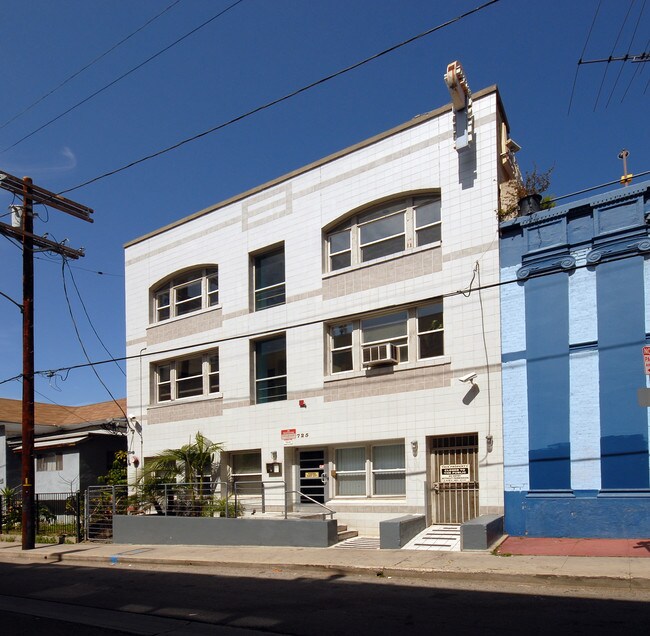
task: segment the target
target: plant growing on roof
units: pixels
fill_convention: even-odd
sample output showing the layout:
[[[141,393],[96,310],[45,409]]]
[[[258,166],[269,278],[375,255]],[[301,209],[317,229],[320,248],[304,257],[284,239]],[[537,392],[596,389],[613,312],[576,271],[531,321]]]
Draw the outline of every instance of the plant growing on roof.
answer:
[[[520,214],[530,214],[543,209],[551,208],[554,204],[551,196],[542,197],[542,194],[550,187],[552,167],[545,171],[539,171],[535,163],[533,169],[525,174],[516,184],[515,189],[516,196],[518,200],[518,208]]]
[[[532,195],[542,195],[550,186],[551,180],[550,176],[554,168],[553,166],[547,170],[542,172],[538,170],[537,166],[533,163],[533,169],[525,174],[517,185],[516,191],[519,199]]]

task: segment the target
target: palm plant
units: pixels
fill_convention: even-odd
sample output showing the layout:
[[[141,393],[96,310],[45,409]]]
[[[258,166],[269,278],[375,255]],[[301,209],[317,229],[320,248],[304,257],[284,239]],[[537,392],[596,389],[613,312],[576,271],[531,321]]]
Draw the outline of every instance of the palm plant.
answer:
[[[166,449],[147,461],[138,479],[142,497],[155,508],[158,513],[162,514],[161,497],[170,497],[169,488],[165,485],[180,483],[184,484],[180,490],[175,489],[174,509],[178,509],[181,496],[185,500],[189,495],[188,508],[192,511],[199,512],[206,494],[209,495],[209,485],[216,454],[222,451],[222,444],[209,441],[202,433],[197,432],[193,440],[177,449]]]

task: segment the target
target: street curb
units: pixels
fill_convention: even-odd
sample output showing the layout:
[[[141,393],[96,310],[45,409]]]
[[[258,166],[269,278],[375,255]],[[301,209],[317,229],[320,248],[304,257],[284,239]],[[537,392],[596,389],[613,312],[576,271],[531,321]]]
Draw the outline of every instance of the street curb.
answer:
[[[275,569],[300,572],[310,571],[382,578],[434,579],[460,581],[495,581],[523,584],[538,584],[623,589],[650,590],[650,578],[641,578],[629,576],[584,575],[555,573],[537,573],[509,572],[489,570],[450,570],[438,568],[402,568],[398,566],[376,566],[345,564],[305,563],[234,561],[226,561],[183,558],[162,558],[134,557],[117,553],[110,556],[99,556],[62,553],[40,555],[31,553],[6,554],[0,553],[0,561],[39,563],[44,561],[52,564],[65,562],[72,565],[125,566],[131,565],[186,566],[232,569]]]

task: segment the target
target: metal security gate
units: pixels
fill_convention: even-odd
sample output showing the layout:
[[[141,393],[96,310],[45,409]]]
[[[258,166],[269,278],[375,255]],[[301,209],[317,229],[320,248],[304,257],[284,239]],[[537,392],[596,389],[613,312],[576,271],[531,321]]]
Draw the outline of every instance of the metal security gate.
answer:
[[[301,497],[302,503],[309,503],[310,499],[319,503],[324,504],[325,500],[325,484],[327,480],[324,469],[325,453],[323,449],[315,450],[301,450],[299,455],[300,485],[300,492],[308,497]]]
[[[478,433],[463,435],[435,437],[430,439],[431,457],[431,470],[434,523],[443,524],[459,524],[478,516],[479,511],[478,454]]]
[[[90,541],[109,542],[113,540],[113,517],[117,514],[125,514],[128,506],[128,493],[127,486],[90,486],[86,492],[86,539]]]

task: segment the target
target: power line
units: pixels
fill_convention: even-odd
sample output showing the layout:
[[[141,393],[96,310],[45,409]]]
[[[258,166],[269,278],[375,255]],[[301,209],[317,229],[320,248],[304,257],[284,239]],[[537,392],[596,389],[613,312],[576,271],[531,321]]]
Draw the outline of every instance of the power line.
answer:
[[[637,64],[635,68],[631,78],[625,91],[621,99],[621,104],[626,97],[631,86],[640,68],[644,68],[641,64]],[[644,50],[648,51],[650,47],[650,38],[646,44]]]
[[[68,263],[68,269],[75,269],[95,274],[102,276],[106,276],[113,277],[124,278],[124,274],[118,274],[107,272],[95,270],[78,266],[73,266]],[[38,260],[51,263],[56,262],[58,265],[58,259],[47,258],[39,257],[34,257]]]
[[[245,0],[236,0],[236,1],[198,26],[176,40],[115,79],[58,115],[5,148],[0,151],[3,153],[13,148],[74,110],[95,97],[144,66],[209,24]]]
[[[48,92],[43,95],[11,118],[0,125],[0,130],[4,129],[8,125],[22,116],[75,78],[94,65],[109,54],[152,23],[175,6],[181,0],[175,0],[170,5],[144,23],[144,24],[85,65],[69,76],[59,84]]]
[[[364,65],[451,25],[500,1],[501,0],[491,0],[483,4],[443,23],[366,58],[336,72],[321,78],[290,93],[252,109],[223,123],[217,125],[165,148],[140,158],[129,163],[60,192],[62,194],[71,192],[108,177],[112,176],[152,159],[177,149],[185,145],[243,120],[251,116],[290,99],[311,89],[332,80]]]
[[[610,54],[610,61],[614,53],[615,49],[617,45],[633,6],[635,1],[636,0],[632,0],[629,6],[623,22],[621,25]],[[609,66],[609,61],[605,66],[603,75],[596,98],[594,105],[594,113],[596,110],[597,106],[600,96],[606,77]]]
[[[599,0],[590,28],[588,32],[584,46],[579,60],[577,65],[570,97],[568,110],[567,115],[570,114],[571,107],[577,82],[578,72],[584,56],[598,15],[602,4],[602,0]]]
[[[84,355],[97,379],[104,388],[113,401],[118,407],[126,418],[128,418],[123,408],[118,402],[95,368],[95,365],[91,362],[80,334],[72,309],[67,289],[65,274],[65,257],[62,261],[62,275],[64,294],[73,326],[76,335]],[[115,363],[117,363],[116,359],[112,357],[111,360]]]
[[[596,190],[611,186],[621,184],[621,179],[594,186],[577,191],[568,194],[553,198],[550,202],[553,202],[583,194]],[[641,172],[634,175],[633,174],[634,178],[645,176],[650,174],[650,170],[646,170],[648,171]]]
[[[214,339],[210,340],[166,349],[102,360],[46,370],[35,371],[35,375],[51,375],[62,372],[66,372],[121,361],[137,360],[153,356],[160,356],[193,350],[200,350],[227,342],[248,339],[256,339],[288,330],[321,324],[330,324],[346,320],[350,316],[331,316],[289,324],[281,328],[270,329]],[[525,283],[518,278],[481,285],[473,286],[473,279],[468,287],[436,295],[417,302],[424,302],[428,300],[443,299],[460,296],[469,297],[472,293],[500,288],[508,285]],[[639,253],[634,253],[608,258],[607,263],[621,261],[631,258],[644,257]],[[381,310],[398,310],[413,306],[413,302],[398,303],[382,307]],[[602,263],[585,263],[573,266],[571,272],[582,269],[599,267]],[[559,272],[539,272],[530,274],[526,280],[530,280],[552,275]],[[21,378],[21,374],[0,382],[2,384]]]
[[[635,27],[630,40],[627,52],[625,57],[629,58],[632,47],[639,25],[641,21],[647,0],[644,0],[639,13]],[[606,103],[605,109],[607,109],[617,86],[623,70],[624,64],[619,67],[619,71],[617,75],[613,86],[611,90],[610,95]]]
[[[66,259],[64,257],[63,262],[63,266],[62,273],[65,278],[65,266],[68,265],[69,274],[85,315],[92,330],[106,353],[114,359],[114,357],[108,349],[99,335],[90,317],[83,299],[80,292],[73,274],[69,267]],[[117,361],[114,362],[124,376],[126,377],[126,374],[124,370]]]

